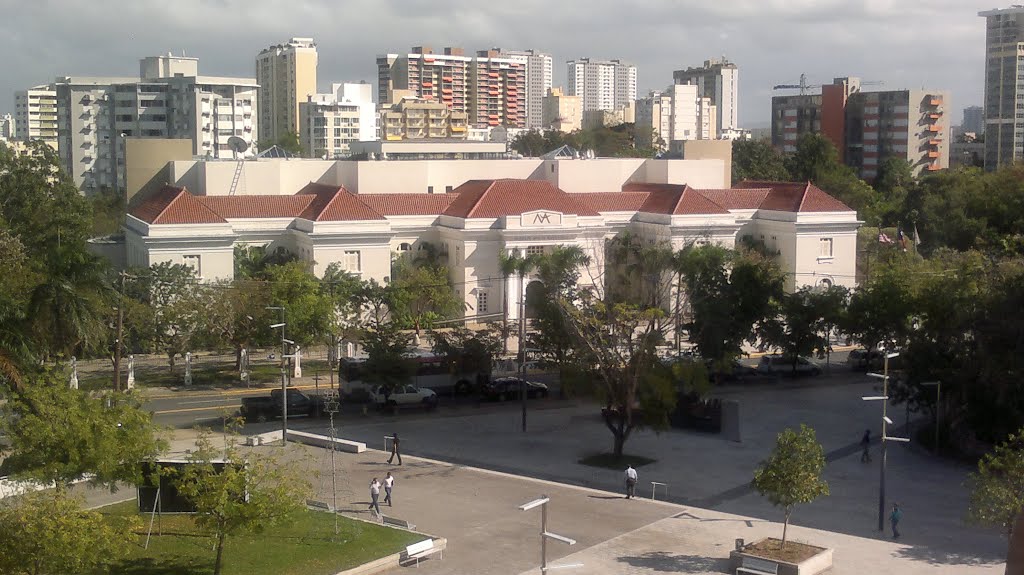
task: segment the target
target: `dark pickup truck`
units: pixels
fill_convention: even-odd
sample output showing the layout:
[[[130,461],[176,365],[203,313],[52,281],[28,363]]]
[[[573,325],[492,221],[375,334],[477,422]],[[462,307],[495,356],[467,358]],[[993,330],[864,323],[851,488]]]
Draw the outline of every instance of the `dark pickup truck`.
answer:
[[[282,390],[272,390],[269,397],[250,397],[242,398],[242,403],[240,409],[240,415],[246,421],[264,422],[282,415]],[[288,389],[288,416],[307,416],[311,417],[324,414],[324,400],[322,396],[306,394],[296,389]]]

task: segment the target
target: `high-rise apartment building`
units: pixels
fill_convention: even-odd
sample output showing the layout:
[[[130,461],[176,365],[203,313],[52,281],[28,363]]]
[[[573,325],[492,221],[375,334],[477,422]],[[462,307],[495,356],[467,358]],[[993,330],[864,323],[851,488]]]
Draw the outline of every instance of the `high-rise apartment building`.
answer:
[[[14,121],[16,128],[15,139],[25,142],[42,140],[55,149],[58,145],[56,93],[53,85],[41,85],[15,93],[15,108]]]
[[[662,92],[652,91],[648,97],[637,100],[636,107],[636,126],[645,128],[637,131],[638,146],[655,147],[658,143],[663,149],[668,149],[672,142],[713,139],[717,138],[717,111],[710,98],[700,97],[697,85],[688,85],[674,84]]]
[[[373,100],[373,87],[366,83],[334,83],[330,94],[319,94],[308,97],[306,102],[300,103],[300,121],[299,140],[306,155],[314,157],[326,157],[332,159],[348,156],[350,152],[350,144],[354,142],[375,140],[377,128],[376,110]]]
[[[965,133],[972,133],[978,136],[984,133],[984,126],[985,128],[983,109],[981,106],[970,106],[963,109],[963,118],[961,124],[961,131]]]
[[[407,97],[381,112],[380,119],[381,142],[389,142],[411,140],[450,139],[467,139],[469,118],[467,113],[453,111],[442,102],[411,97]]]
[[[544,98],[543,103],[542,128],[561,132],[570,133],[581,129],[583,113],[581,98],[577,96],[569,96],[563,93],[562,88],[551,88]]]
[[[4,114],[0,116],[0,141],[15,141],[16,137],[16,120],[12,114]]]
[[[909,162],[915,174],[948,168],[950,126],[947,112],[950,98],[947,91],[921,90],[899,90],[875,92],[861,92],[858,78],[836,78],[831,85],[823,86],[822,93],[774,97],[772,101],[772,144],[785,154],[794,152],[800,137],[807,133],[820,133],[835,145],[843,162],[854,168],[861,178],[870,181],[877,177],[879,168],[887,157],[899,157]]]
[[[553,57],[535,50],[503,50],[495,48],[501,58],[507,58],[522,63],[525,68],[525,92],[520,99],[521,103],[526,106],[526,129],[537,129],[543,127],[544,123],[543,118],[544,100],[552,86],[553,78]]]
[[[307,97],[317,93],[317,69],[318,57],[316,45],[312,38],[291,38],[288,42],[268,47],[260,52],[256,59],[256,82],[259,86],[258,95],[259,106],[258,111],[260,129],[259,140],[276,140],[286,134],[299,132],[299,104],[307,101]]]
[[[257,86],[253,79],[198,76],[198,59],[167,55],[141,59],[139,78],[99,78],[65,77],[56,80],[58,118],[58,152],[65,168],[82,191],[89,193],[105,188],[122,189],[125,184],[125,138],[167,138],[192,140],[194,155],[212,158],[235,158],[236,154],[228,142],[233,137],[241,137],[248,149],[236,157],[252,157],[255,153]]]
[[[528,111],[526,64],[520,60],[502,56],[499,52],[492,50],[478,52],[474,57],[466,56],[462,48],[446,47],[442,53],[436,53],[428,46],[414,47],[409,54],[389,54],[378,56],[378,94],[381,104],[396,104],[405,96],[443,103],[453,112],[468,114],[470,124],[477,127],[507,126],[513,128],[526,128]]]
[[[720,132],[739,130],[738,115],[738,66],[724,58],[706,60],[702,67],[697,67],[674,71],[673,79],[676,84],[692,84],[697,86],[700,97],[711,99],[717,110],[717,127]]]
[[[1012,7],[979,12],[979,16],[986,18],[985,80],[984,112],[985,120],[985,170],[992,170],[1021,161],[1024,157],[1024,117],[1017,108],[1024,102],[1024,82],[1019,81],[1024,75],[1024,7],[1017,5]]]
[[[568,61],[568,95],[581,97],[584,111],[601,110],[611,111],[628,107],[636,100],[637,88],[637,70],[635,66],[618,60],[603,61],[580,58]]]

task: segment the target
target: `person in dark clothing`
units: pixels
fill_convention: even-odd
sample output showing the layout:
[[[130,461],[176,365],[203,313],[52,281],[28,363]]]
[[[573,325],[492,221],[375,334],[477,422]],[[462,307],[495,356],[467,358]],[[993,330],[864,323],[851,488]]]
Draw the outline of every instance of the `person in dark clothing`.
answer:
[[[862,449],[861,460],[862,463],[871,463],[870,447],[871,439],[870,434],[870,430],[865,430],[865,431],[860,443]]]
[[[402,460],[400,452],[400,441],[397,432],[393,433],[393,437],[391,455],[389,458],[388,463],[391,464],[393,459],[397,457],[398,461],[398,465],[402,465]]]
[[[893,534],[893,538],[896,539],[900,537],[900,534],[898,529],[898,525],[902,517],[902,512],[898,504],[894,502],[892,512],[890,516],[890,520]]]

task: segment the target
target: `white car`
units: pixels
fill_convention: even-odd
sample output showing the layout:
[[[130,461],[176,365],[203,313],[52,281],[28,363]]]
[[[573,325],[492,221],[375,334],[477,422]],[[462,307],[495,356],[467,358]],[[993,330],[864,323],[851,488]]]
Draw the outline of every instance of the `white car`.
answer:
[[[396,407],[400,406],[421,405],[429,407],[436,407],[438,400],[437,394],[433,390],[426,388],[419,388],[410,384],[396,386],[388,395],[383,385],[375,387],[371,390],[371,398],[374,403],[380,406],[387,406]]]

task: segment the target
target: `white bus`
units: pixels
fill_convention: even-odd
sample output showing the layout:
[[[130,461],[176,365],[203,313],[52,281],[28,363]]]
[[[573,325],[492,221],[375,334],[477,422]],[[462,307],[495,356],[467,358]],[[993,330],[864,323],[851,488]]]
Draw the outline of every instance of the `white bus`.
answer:
[[[417,365],[410,383],[419,388],[433,389],[439,395],[469,395],[481,384],[477,373],[452,373],[446,357],[427,352],[416,352],[408,357]],[[366,355],[361,357],[343,358],[340,363],[339,370],[340,395],[352,401],[364,401],[370,398],[370,385],[364,381],[364,366],[367,360]]]

